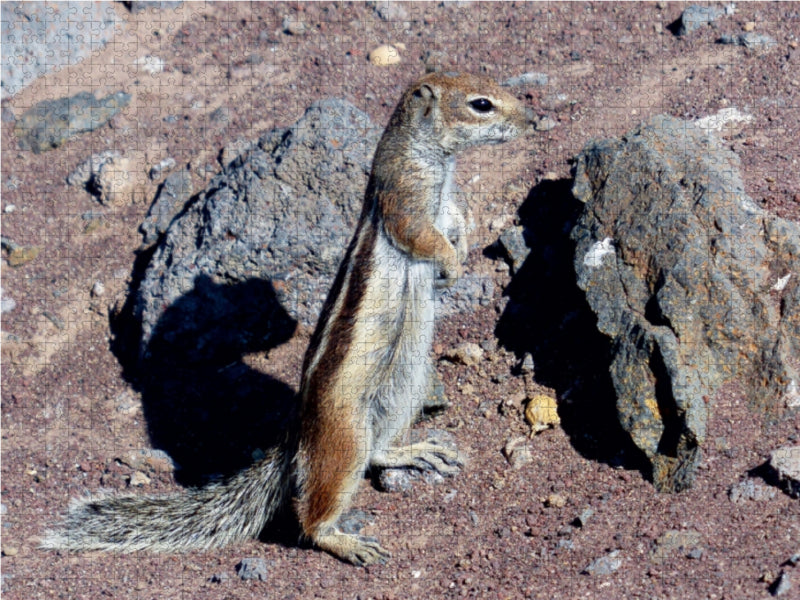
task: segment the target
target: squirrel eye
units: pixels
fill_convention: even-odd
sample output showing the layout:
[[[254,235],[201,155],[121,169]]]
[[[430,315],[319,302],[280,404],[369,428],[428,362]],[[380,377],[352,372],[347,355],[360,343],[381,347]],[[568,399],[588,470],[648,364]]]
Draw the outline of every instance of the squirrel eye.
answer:
[[[492,103],[488,99],[484,98],[478,98],[473,100],[468,103],[472,108],[478,112],[485,113],[490,112],[494,107]]]

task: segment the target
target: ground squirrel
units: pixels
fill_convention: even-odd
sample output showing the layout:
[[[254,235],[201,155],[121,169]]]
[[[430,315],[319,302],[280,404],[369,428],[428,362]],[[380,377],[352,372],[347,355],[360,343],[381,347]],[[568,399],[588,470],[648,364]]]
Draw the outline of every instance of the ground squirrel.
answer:
[[[284,444],[268,451],[266,457],[224,482],[164,497],[126,496],[74,501],[60,530],[47,534],[43,547],[127,552],[139,550],[174,551],[211,548],[256,536],[281,507],[291,503],[304,535],[318,547],[359,566],[386,560],[390,555],[374,539],[344,533],[336,526],[367,468],[407,467],[436,470],[449,475],[458,470],[459,454],[432,441],[399,447],[393,445],[416,419],[428,392],[432,369],[430,355],[434,326],[434,288],[449,286],[458,279],[467,250],[465,219],[451,196],[456,154],[470,146],[503,142],[522,134],[531,124],[531,113],[490,78],[454,73],[430,73],[405,91],[377,147],[360,219],[307,350],[303,366],[298,426],[288,433]]]

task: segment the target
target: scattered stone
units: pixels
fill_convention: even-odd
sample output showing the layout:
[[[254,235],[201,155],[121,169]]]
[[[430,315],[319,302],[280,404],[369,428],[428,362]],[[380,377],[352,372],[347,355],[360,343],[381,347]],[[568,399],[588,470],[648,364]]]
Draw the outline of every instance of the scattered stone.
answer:
[[[681,22],[678,31],[678,36],[684,36],[707,24],[711,24],[724,14],[724,10],[714,6],[690,5],[683,12],[680,19]]]
[[[482,360],[484,353],[483,349],[477,344],[473,342],[464,342],[449,350],[444,353],[443,357],[453,362],[469,366],[473,366],[478,364]]]
[[[517,437],[506,442],[502,451],[511,468],[518,469],[527,464],[533,462],[533,458],[531,452],[527,439],[524,437]]]
[[[777,597],[781,596],[787,592],[793,587],[789,573],[785,571],[781,571],[781,572],[773,583],[769,587],[769,592],[773,597]]]
[[[534,122],[534,128],[536,131],[543,132],[549,131],[557,126],[557,122],[549,117],[541,117]]]
[[[604,576],[612,574],[620,568],[622,564],[622,560],[619,550],[615,550],[597,559],[588,565],[581,573],[597,576]]]
[[[2,287],[0,287],[0,314],[8,313],[14,310],[17,305],[16,301],[9,297],[5,296],[5,293]]]
[[[133,177],[131,161],[116,151],[106,151],[94,155],[77,166],[75,170],[68,175],[67,182],[70,186],[83,187],[103,204],[119,204],[131,198],[133,187]]]
[[[654,485],[661,491],[678,491],[691,486],[705,440],[710,404],[723,381],[739,378],[754,409],[776,414],[784,409],[784,396],[800,378],[791,360],[800,354],[800,280],[790,278],[777,303],[767,284],[788,272],[800,272],[800,225],[763,211],[746,195],[739,171],[739,160],[717,137],[691,123],[661,115],[653,118],[622,139],[590,142],[577,161],[573,195],[586,204],[570,235],[576,244],[573,264],[600,331],[612,339],[609,369],[617,397],[616,409],[619,422],[652,463]]]
[[[168,175],[159,188],[155,198],[140,228],[143,238],[143,245],[148,246],[156,242],[167,230],[172,221],[183,209],[186,203],[191,197],[193,190],[191,175],[187,170],[181,170]]]
[[[531,374],[535,371],[535,367],[532,354],[530,352],[526,352],[521,363],[519,367],[521,374]]]
[[[150,179],[155,181],[161,177],[165,172],[169,171],[175,167],[176,163],[175,159],[171,157],[167,157],[154,166],[150,169],[149,174]]]
[[[4,503],[0,503],[0,516],[3,516],[7,514],[8,512],[8,508],[6,504]]]
[[[754,21],[749,21],[744,24],[743,28],[745,32],[750,32],[755,30],[756,24]]]
[[[151,75],[154,75],[163,72],[165,64],[164,60],[156,56],[147,55],[139,58],[135,61],[135,65],[140,70]]]
[[[527,72],[518,76],[512,77],[502,83],[503,86],[512,87],[537,86],[546,86],[550,80],[546,73],[532,72]]]
[[[769,464],[776,474],[780,483],[788,494],[794,498],[800,498],[800,446],[788,446],[773,451],[770,455]]]
[[[128,158],[115,154],[110,159],[104,162],[90,180],[88,190],[104,205],[118,205],[131,200],[133,188],[133,171],[131,162]]]
[[[2,553],[4,556],[11,557],[17,556],[19,553],[19,549],[15,547],[11,546],[7,546],[2,549]]]
[[[650,556],[651,563],[659,564],[668,560],[672,554],[678,553],[691,558],[698,558],[702,556],[703,550],[701,546],[702,536],[699,532],[692,530],[670,530],[663,533],[654,543]]]
[[[700,118],[694,122],[696,126],[702,129],[723,132],[723,131],[729,135],[738,132],[740,124],[747,124],[752,122],[756,119],[752,115],[740,112],[736,107],[728,107],[720,110],[715,114]]]
[[[20,149],[31,150],[37,154],[57,147],[76,135],[92,131],[103,126],[130,103],[131,95],[121,91],[99,99],[89,92],[82,92],[74,96],[42,101],[30,108],[17,120],[14,131],[18,138]]]
[[[107,150],[91,156],[76,167],[67,177],[67,182],[70,186],[91,188],[91,183],[93,179],[99,172],[102,166],[108,163],[112,162],[121,157],[119,152]]]
[[[151,9],[156,9],[162,11],[169,9],[177,9],[183,4],[182,0],[133,0],[129,1],[124,1],[123,3],[131,13],[136,14]]]
[[[800,552],[796,552],[798,553],[793,554],[786,562],[787,565],[796,566],[800,563]]]
[[[739,45],[755,51],[767,51],[777,47],[777,41],[772,37],[765,34],[753,32],[748,32],[737,35],[725,35],[719,38],[718,43],[729,45]]]
[[[10,214],[16,211],[16,205],[12,204],[9,204],[4,207],[4,211],[6,214]]]
[[[283,20],[281,28],[284,33],[296,36],[301,36],[306,33],[307,27],[304,21],[286,16]]]
[[[338,519],[337,524],[338,528],[344,533],[356,535],[360,533],[366,526],[374,524],[374,519],[367,513],[358,509],[351,509]]]
[[[43,248],[39,246],[22,246],[11,242],[4,237],[2,247],[7,250],[6,260],[8,265],[15,268],[23,266],[31,262],[37,258]]]
[[[401,3],[392,1],[381,0],[371,3],[375,11],[382,20],[395,23],[405,21],[408,19],[408,15]]]
[[[728,494],[729,498],[733,503],[738,504],[749,500],[756,501],[765,501],[774,498],[776,494],[776,490],[756,482],[749,478],[734,485],[729,489]]]
[[[145,448],[138,450],[130,450],[116,458],[122,463],[134,469],[140,470],[145,469],[151,469],[156,472],[165,473],[171,472],[175,470],[175,466],[170,456],[164,450]],[[118,397],[117,402],[120,403],[126,401]],[[119,397],[126,398],[128,394],[121,394]]]
[[[210,582],[215,583],[222,584],[227,582],[231,578],[227,572],[222,572],[212,575],[210,578]]]
[[[595,510],[590,507],[585,507],[581,512],[573,521],[572,524],[573,526],[582,528],[586,526],[589,520],[594,514]]]
[[[73,4],[62,3],[26,2],[0,2],[2,14],[2,68],[0,97],[4,99],[14,95],[39,77],[55,69],[80,62],[113,39],[116,29],[126,27],[126,23],[117,17],[113,2],[97,1],[81,5],[78,11]]]
[[[547,496],[545,500],[545,506],[549,507],[560,508],[565,507],[567,499],[561,494],[554,493]]]
[[[527,246],[524,235],[524,227],[517,225],[512,225],[505,230],[498,238],[498,244],[504,253],[512,275],[518,271],[530,253],[530,248]]]
[[[556,399],[550,396],[539,394],[529,400],[525,408],[525,418],[527,422],[531,427],[531,436],[548,429],[553,428],[559,425],[561,421],[557,411],[558,407]]]
[[[131,476],[129,482],[129,487],[141,487],[150,484],[150,478],[144,473],[140,471],[135,471]]]
[[[425,72],[427,73],[443,71],[448,64],[449,60],[449,56],[445,52],[437,50],[427,50],[424,57]]]
[[[410,470],[396,469],[383,469],[378,476],[378,482],[380,489],[386,492],[393,493],[410,492],[413,486],[412,479],[412,474]]]
[[[389,45],[381,45],[370,52],[369,59],[372,64],[378,66],[389,66],[401,63],[401,58],[398,50],[396,47]]]
[[[236,565],[236,571],[240,578],[245,581],[250,580],[267,581],[268,574],[266,561],[262,558],[258,557],[252,558],[244,558],[241,562]]]
[[[95,281],[91,289],[91,295],[94,297],[98,297],[104,295],[105,291],[105,286],[103,282],[99,281]]]

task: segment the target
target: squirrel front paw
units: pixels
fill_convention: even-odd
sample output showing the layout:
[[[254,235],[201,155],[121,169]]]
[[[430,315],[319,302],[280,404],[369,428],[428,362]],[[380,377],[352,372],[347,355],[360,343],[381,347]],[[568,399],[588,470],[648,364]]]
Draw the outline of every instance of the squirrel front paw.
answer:
[[[449,252],[443,259],[436,262],[435,270],[434,283],[435,287],[440,289],[450,287],[456,283],[463,272],[463,268],[458,259],[458,255],[454,248],[451,247]]]

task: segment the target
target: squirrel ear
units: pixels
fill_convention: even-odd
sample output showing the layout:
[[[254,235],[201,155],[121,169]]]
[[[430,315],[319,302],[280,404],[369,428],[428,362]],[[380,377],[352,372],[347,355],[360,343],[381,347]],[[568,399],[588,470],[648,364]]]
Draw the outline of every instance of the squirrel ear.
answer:
[[[437,99],[433,88],[426,84],[422,84],[418,89],[413,92],[413,95],[415,99],[415,104],[417,104],[417,114],[419,119],[424,122],[432,122],[433,110]]]

